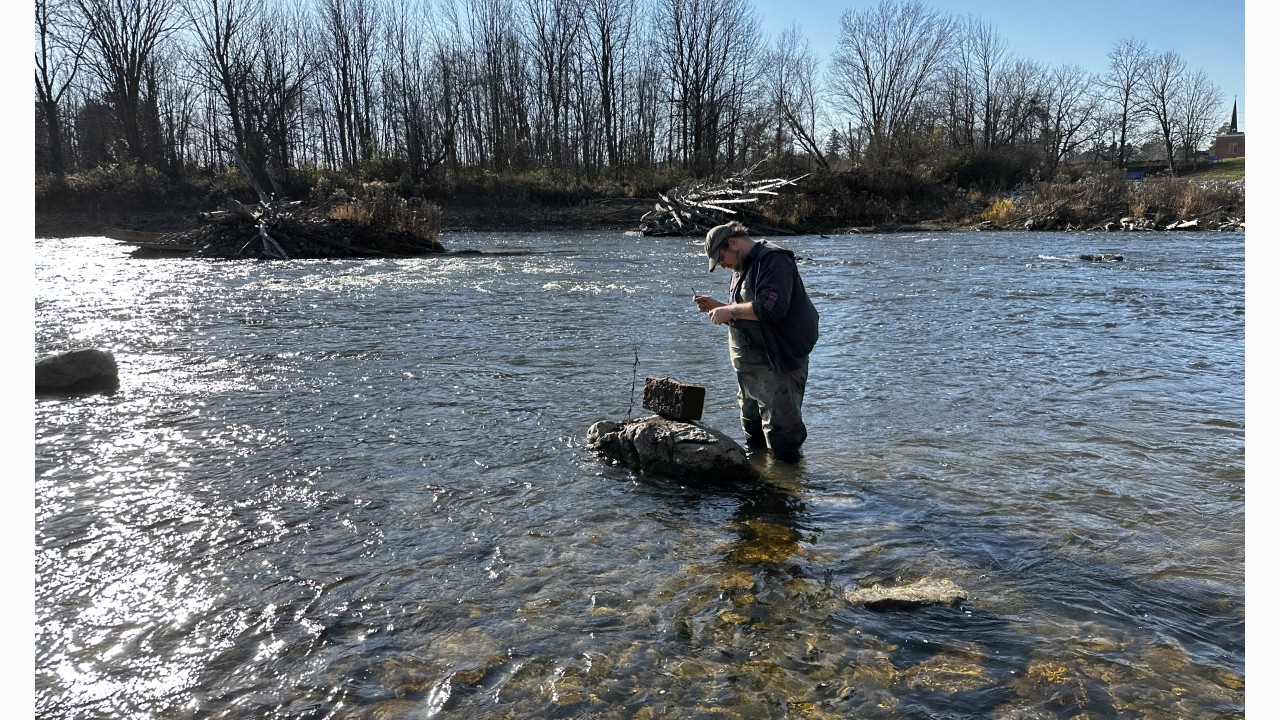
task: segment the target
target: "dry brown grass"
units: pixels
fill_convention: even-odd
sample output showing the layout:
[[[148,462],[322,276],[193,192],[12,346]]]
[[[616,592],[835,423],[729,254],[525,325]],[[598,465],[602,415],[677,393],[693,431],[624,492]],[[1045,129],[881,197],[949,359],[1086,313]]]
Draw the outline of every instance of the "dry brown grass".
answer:
[[[1132,216],[1145,217],[1157,223],[1168,221],[1229,217],[1244,218],[1244,186],[1225,181],[1217,182],[1204,182],[1164,176],[1157,176],[1133,184],[1128,193],[1128,208]]]
[[[1012,198],[996,198],[990,204],[978,217],[978,220],[984,222],[993,222],[998,224],[1002,224],[1009,221],[1014,213],[1015,204]]]
[[[373,229],[396,232],[403,232],[429,239],[438,238],[441,228],[441,212],[439,207],[420,198],[407,199],[399,196],[391,184],[373,181],[362,184],[354,198],[342,190],[335,191],[327,201],[328,217],[335,220],[348,220]]]
[[[1103,172],[1089,175],[1070,183],[1043,183],[1025,188],[1017,200],[1017,210],[1008,216],[1014,222],[1029,218],[1045,220],[1045,227],[1092,226],[1120,220],[1124,217],[1143,218],[1156,225],[1197,219],[1215,223],[1244,218],[1244,189],[1242,184],[1228,181],[1206,182],[1188,178],[1159,175],[1140,180],[1125,180],[1119,172]],[[994,212],[994,204],[981,219],[1000,220],[985,216]]]

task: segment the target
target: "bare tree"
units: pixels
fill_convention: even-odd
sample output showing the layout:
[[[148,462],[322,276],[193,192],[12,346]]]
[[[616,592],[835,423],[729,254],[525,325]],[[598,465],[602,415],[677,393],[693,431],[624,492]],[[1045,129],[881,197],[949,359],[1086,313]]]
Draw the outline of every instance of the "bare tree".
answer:
[[[321,82],[327,108],[334,126],[338,160],[343,168],[350,169],[358,163],[372,158],[377,148],[375,129],[377,125],[375,96],[379,90],[375,83],[379,56],[376,44],[382,19],[381,9],[376,0],[318,0],[323,24],[320,29],[323,71]]]
[[[1149,54],[1145,43],[1135,39],[1129,38],[1117,42],[1109,54],[1109,70],[1101,81],[1115,107],[1114,113],[1119,134],[1114,161],[1117,167],[1125,167],[1130,154],[1130,140],[1140,115],[1137,110],[1138,103],[1137,99],[1143,70],[1149,62]]]
[[[297,5],[264,4],[261,0],[189,0],[184,7],[194,41],[190,56],[207,91],[216,98],[220,111],[206,131],[222,163],[244,163],[254,182],[264,188],[280,185],[292,164],[293,147],[297,143],[306,83],[311,79],[311,46],[293,40],[298,34],[308,34],[312,26],[305,12]]]
[[[1176,126],[1176,142],[1182,151],[1184,163],[1190,164],[1193,160],[1196,152],[1207,146],[1219,124],[1223,106],[1221,91],[1208,77],[1203,71],[1197,71],[1189,77],[1185,85],[1185,91],[1180,97],[1175,110],[1179,120]]]
[[[394,135],[391,146],[406,160],[411,182],[418,183],[446,159],[447,132],[444,119],[448,113],[444,105],[440,68],[433,62],[437,56],[423,30],[431,25],[424,4],[399,2],[389,12],[387,45],[390,61],[385,68],[384,101],[387,106],[386,114]]]
[[[260,0],[189,0],[183,7],[195,44],[193,64],[204,69],[207,87],[222,103],[231,129],[230,148],[254,167],[260,167],[262,163],[260,146],[249,139],[256,134],[256,128],[247,127],[253,116],[246,117],[246,95],[256,61],[251,44],[252,24],[262,23]],[[216,126],[210,129],[215,135],[215,145],[218,145]]]
[[[1175,146],[1181,119],[1178,114],[1178,107],[1183,101],[1187,82],[1185,62],[1172,50],[1150,58],[1144,66],[1139,86],[1138,109],[1155,123],[1157,137],[1162,145],[1170,173],[1176,175]]]
[[[834,157],[930,160],[939,145],[997,154],[1011,163],[1039,154],[1050,177],[1066,157],[1086,151],[1122,164],[1148,130],[1159,136],[1171,168],[1191,161],[1215,127],[1221,94],[1202,73],[1191,75],[1173,52],[1154,57],[1136,39],[1116,43],[1097,98],[1079,68],[1051,68],[1013,56],[991,24],[972,17],[962,22],[917,0],[884,0],[852,7],[840,19],[840,39],[819,92],[820,63],[795,25],[764,41],[750,0],[36,0],[35,66],[38,169],[62,172],[83,165],[133,159],[176,170],[198,164],[216,167],[239,155],[264,188],[305,162],[336,170],[393,170],[418,183],[464,170],[518,171],[533,166],[569,168],[593,178],[608,166],[621,181],[627,171],[671,164],[700,177],[765,157],[794,157],[825,169]]]
[[[998,119],[1007,113],[1001,111],[1013,99],[1003,94],[1001,90],[1010,91],[1009,78],[1019,76],[1017,62],[1009,56],[1007,41],[1000,37],[992,25],[973,19],[969,23],[968,42],[968,52],[973,57],[978,101],[981,112],[980,121],[981,141],[982,147],[991,148],[997,146],[1000,126]]]
[[[773,120],[774,130],[773,155],[783,155],[784,147],[794,141],[817,166],[827,170],[829,164],[819,143],[817,125],[819,109],[816,80],[818,63],[795,24],[780,33],[773,48],[766,57],[765,83],[770,101],[769,110]]]
[[[991,148],[997,145],[999,119],[1004,115],[1002,105],[1005,101],[1000,92],[1001,74],[1009,72],[1010,61],[1007,42],[1001,38],[991,24],[970,15],[957,28],[956,50],[943,70],[943,79],[937,94],[952,146],[963,148]]]
[[[832,58],[830,79],[832,93],[840,107],[868,130],[872,151],[887,151],[915,121],[932,83],[938,78],[948,59],[956,32],[956,23],[950,18],[916,0],[881,0],[877,6],[861,11],[847,10],[841,17],[838,44]]]
[[[306,95],[315,78],[318,66],[315,46],[294,41],[299,34],[311,35],[316,32],[314,19],[303,6],[275,5],[268,8],[254,36],[258,61],[250,88],[254,111],[259,118],[261,138],[262,171],[272,186],[279,186],[296,165],[295,156],[303,141]]]
[[[622,141],[625,131],[625,108],[628,95],[625,88],[637,12],[636,0],[584,0],[586,11],[584,41],[589,73],[595,86],[599,113],[599,125],[606,163],[614,169],[615,175],[621,172],[622,154]]]
[[[70,18],[70,8],[65,0],[35,0],[35,79],[37,108],[43,121],[48,153],[48,169],[60,178],[65,174],[67,167],[64,146],[63,105],[80,69],[87,36],[75,33]]]
[[[463,162],[467,150],[462,141],[466,134],[464,119],[468,100],[472,94],[467,90],[476,84],[475,78],[477,70],[470,51],[472,46],[455,4],[446,4],[438,7],[429,26],[431,39],[431,65],[438,74],[440,128],[445,172],[457,170]]]
[[[1008,64],[999,71],[996,80],[996,99],[990,103],[990,124],[985,133],[989,139],[989,147],[1002,147],[1035,143],[1039,139],[1037,134],[1046,113],[1047,72],[1041,64],[1020,58]]]
[[[584,10],[581,0],[522,0],[527,21],[521,24],[525,30],[525,42],[531,57],[531,89],[536,115],[533,119],[535,152],[544,156],[552,166],[564,166],[568,149],[575,139],[569,133],[569,120],[574,114],[574,94],[578,73],[581,38],[585,23]],[[576,140],[579,146],[585,138],[579,136]]]
[[[175,52],[171,55],[160,52],[149,63],[146,74],[149,97],[153,98],[156,106],[155,121],[157,125],[153,132],[157,137],[158,158],[176,174],[181,175],[191,161],[192,153],[196,146],[197,122],[200,93],[199,87],[185,74],[189,69]]]
[[[147,142],[147,126],[152,119],[146,116],[155,112],[154,98],[144,97],[144,83],[148,66],[162,41],[172,32],[175,0],[73,0],[80,13],[80,20],[92,51],[88,56],[89,66],[104,86],[108,98],[117,115],[129,152],[134,159],[152,164],[158,150]]]
[[[462,106],[462,122],[471,145],[475,150],[477,164],[495,169],[521,169],[527,166],[531,157],[531,126],[529,112],[530,85],[527,52],[511,22],[510,9],[502,0],[466,0],[465,36],[470,44],[466,51],[476,59],[470,71]]]
[[[1095,79],[1077,65],[1061,65],[1052,70],[1049,76],[1045,101],[1045,123],[1043,131],[1046,166],[1045,180],[1052,180],[1061,162],[1091,140],[1091,132],[1095,127],[1095,121],[1099,113],[1099,102],[1094,93]]]
[[[991,97],[994,69],[1004,51],[1004,43],[998,39],[990,25],[973,16],[968,16],[958,27],[956,48],[949,61],[941,71],[942,79],[937,95],[941,114],[945,119],[950,145],[961,148],[974,148],[980,145],[979,139],[982,128],[982,109],[985,97]]]
[[[624,162],[633,166],[652,166],[660,161],[663,139],[661,125],[663,101],[665,96],[664,73],[659,67],[660,59],[656,52],[637,53],[634,64],[628,63],[624,67],[630,70],[630,77],[622,83],[626,93],[633,100],[624,109],[624,133],[621,145]],[[639,45],[651,48],[657,42],[648,35],[644,35]]]
[[[664,68],[670,94],[667,99],[671,113],[671,136],[680,161],[699,175],[715,172],[721,158],[730,163],[735,157],[734,134],[743,117],[746,90],[755,80],[755,58],[759,44],[759,25],[745,0],[665,0],[658,13],[657,46],[660,67]]]

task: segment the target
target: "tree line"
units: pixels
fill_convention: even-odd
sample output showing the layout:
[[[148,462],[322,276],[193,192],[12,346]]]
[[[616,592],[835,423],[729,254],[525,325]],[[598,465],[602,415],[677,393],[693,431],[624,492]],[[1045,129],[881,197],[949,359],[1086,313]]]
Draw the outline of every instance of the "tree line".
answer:
[[[866,163],[950,163],[960,172],[999,160],[1051,180],[1068,158],[1124,167],[1138,148],[1156,143],[1170,172],[1190,162],[1221,127],[1225,111],[1220,89],[1172,51],[1156,52],[1136,38],[1114,44],[1105,74],[1093,75],[1074,65],[1052,66],[1014,55],[992,24],[980,18],[954,16],[918,0],[885,0],[844,11],[832,56],[818,58],[796,25],[771,35],[747,0],[35,0],[36,172],[59,176],[107,165],[148,166],[175,178],[239,166],[264,187],[284,185],[298,173],[337,172],[430,184],[460,172],[522,172],[548,169],[586,179],[621,178],[662,167],[700,178],[765,160],[785,159],[797,167],[838,170]]]

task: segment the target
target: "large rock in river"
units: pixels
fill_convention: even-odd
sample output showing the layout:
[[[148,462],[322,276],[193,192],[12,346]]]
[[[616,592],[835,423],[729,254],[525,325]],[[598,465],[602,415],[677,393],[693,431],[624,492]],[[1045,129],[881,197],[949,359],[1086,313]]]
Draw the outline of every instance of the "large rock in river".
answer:
[[[117,364],[112,354],[106,351],[94,349],[81,349],[38,360],[35,366],[35,389],[37,394],[112,391],[117,390],[119,385]]]
[[[723,433],[696,422],[673,420],[656,415],[622,422],[605,420],[593,424],[588,431],[587,440],[591,449],[638,472],[667,476],[686,481],[719,483],[758,479],[759,475],[747,456],[746,449]]]

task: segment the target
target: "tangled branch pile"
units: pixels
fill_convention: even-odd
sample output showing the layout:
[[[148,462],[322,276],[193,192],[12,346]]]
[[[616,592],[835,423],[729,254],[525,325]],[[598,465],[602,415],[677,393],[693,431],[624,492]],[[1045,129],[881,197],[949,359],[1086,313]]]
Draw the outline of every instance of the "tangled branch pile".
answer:
[[[434,206],[409,209],[401,208],[393,222],[390,213],[370,211],[370,202],[345,201],[329,207],[309,206],[300,201],[265,201],[251,206],[232,200],[220,211],[199,214],[195,227],[178,232],[157,235],[125,232],[111,232],[117,240],[136,247],[135,256],[175,255],[227,259],[291,259],[401,257],[443,252],[444,248],[438,240],[439,212]]]
[[[750,180],[752,169],[718,182],[704,182],[676,188],[660,196],[654,208],[641,217],[640,234],[647,236],[701,235],[714,226],[738,219],[748,225],[756,232],[767,234],[791,234],[788,230],[769,226],[755,209],[762,198],[779,195],[778,189],[795,184],[804,177]]]

